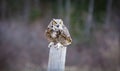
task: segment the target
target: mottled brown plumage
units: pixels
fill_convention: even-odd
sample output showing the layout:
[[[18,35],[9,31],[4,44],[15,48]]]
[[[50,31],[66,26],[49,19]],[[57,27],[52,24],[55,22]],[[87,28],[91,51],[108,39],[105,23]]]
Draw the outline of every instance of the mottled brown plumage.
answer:
[[[72,40],[67,28],[66,27],[63,23],[64,22],[60,19],[53,19],[48,26],[46,32],[45,30],[45,34],[49,42],[54,42],[54,44],[59,43],[60,43],[64,46],[70,45],[72,41]]]

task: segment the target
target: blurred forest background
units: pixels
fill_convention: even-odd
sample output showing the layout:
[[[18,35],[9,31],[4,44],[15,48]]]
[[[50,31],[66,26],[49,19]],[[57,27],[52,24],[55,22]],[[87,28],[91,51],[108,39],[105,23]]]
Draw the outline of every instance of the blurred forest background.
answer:
[[[59,18],[63,19],[65,25],[69,28],[73,41],[72,45],[68,46],[67,52],[66,63],[66,71],[120,71],[120,44],[119,46],[120,40],[120,0],[0,0],[0,71],[46,71],[48,61],[49,49],[47,46],[48,44],[47,40],[45,39],[44,32],[47,26],[52,19],[53,18]]]

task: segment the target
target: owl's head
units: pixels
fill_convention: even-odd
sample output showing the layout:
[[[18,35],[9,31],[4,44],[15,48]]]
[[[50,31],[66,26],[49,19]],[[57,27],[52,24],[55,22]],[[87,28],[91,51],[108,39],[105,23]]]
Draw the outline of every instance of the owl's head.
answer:
[[[62,30],[63,28],[63,23],[62,19],[53,19],[48,26],[48,28],[58,31],[56,30]]]

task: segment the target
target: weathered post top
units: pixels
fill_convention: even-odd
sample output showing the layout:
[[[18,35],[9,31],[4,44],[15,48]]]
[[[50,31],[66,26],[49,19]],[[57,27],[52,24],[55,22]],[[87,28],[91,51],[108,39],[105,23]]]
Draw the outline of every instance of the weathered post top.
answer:
[[[66,49],[68,48],[64,47],[58,49],[57,50],[54,46],[50,48],[49,56],[48,67],[48,71],[64,71],[65,65],[66,51]]]
[[[50,43],[48,46],[50,48],[49,57],[48,67],[48,71],[64,71],[65,63],[65,59],[66,55],[67,45],[70,45],[72,41],[71,37],[68,30],[65,25],[64,25],[62,20],[60,19],[53,19],[48,26],[45,32],[46,37]]]

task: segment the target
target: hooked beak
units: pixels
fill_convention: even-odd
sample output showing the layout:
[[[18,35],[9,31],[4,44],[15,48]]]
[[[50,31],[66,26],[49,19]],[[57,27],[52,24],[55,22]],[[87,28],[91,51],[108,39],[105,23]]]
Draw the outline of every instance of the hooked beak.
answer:
[[[57,29],[53,28],[51,29],[54,31]]]

